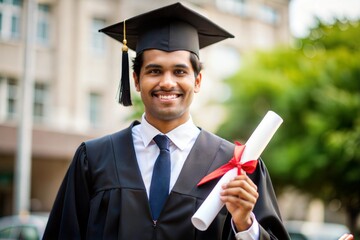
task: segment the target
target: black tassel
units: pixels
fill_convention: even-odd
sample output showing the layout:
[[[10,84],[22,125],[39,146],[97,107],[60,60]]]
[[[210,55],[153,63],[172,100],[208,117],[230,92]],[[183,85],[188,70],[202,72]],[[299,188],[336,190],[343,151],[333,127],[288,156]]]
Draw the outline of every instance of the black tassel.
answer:
[[[128,52],[123,50],[122,55],[122,70],[121,79],[119,99],[119,103],[123,105],[124,106],[130,106],[132,105],[131,96],[130,86],[129,73],[129,67]]]
[[[123,27],[123,36],[122,57],[122,70],[119,95],[119,103],[123,105],[124,106],[130,106],[132,105],[130,89],[129,71],[129,67],[128,50],[126,36],[126,29],[125,22],[124,20]]]

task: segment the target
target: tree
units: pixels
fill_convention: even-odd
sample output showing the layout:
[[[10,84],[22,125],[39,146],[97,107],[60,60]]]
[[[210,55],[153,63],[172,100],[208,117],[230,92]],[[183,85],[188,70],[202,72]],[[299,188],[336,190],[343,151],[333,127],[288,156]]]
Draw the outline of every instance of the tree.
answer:
[[[232,90],[232,96],[226,105],[229,113],[228,119],[219,129],[218,134],[230,140],[241,139],[247,139],[253,130],[268,110],[272,109],[284,118],[284,122],[262,155],[266,161],[275,186],[280,187],[291,185],[326,201],[339,198],[347,214],[349,228],[355,233],[356,218],[360,215],[360,47],[360,21],[354,22],[336,20],[332,25],[326,25],[320,22],[311,31],[308,37],[296,40],[296,48],[280,48],[267,52],[257,52],[246,59],[244,65],[238,73],[227,81]]]

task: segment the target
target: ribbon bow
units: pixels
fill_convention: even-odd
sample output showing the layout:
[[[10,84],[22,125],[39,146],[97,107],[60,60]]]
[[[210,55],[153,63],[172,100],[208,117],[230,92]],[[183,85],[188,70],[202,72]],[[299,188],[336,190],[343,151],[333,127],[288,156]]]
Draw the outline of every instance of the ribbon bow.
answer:
[[[241,170],[244,170],[245,172],[250,174],[254,172],[256,168],[258,161],[256,160],[251,160],[244,163],[240,163],[241,157],[245,148],[245,145],[240,144],[239,142],[235,142],[234,156],[231,158],[229,162],[217,169],[212,172],[203,178],[197,185],[198,186],[199,186],[209,181],[219,177],[223,175],[228,171],[236,167],[238,170],[238,175],[242,175]]]

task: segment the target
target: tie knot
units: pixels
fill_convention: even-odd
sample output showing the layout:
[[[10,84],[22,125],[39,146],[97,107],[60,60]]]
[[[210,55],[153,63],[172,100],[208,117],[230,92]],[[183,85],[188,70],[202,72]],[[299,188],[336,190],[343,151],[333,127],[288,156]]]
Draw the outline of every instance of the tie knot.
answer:
[[[161,134],[157,135],[153,138],[156,143],[158,146],[160,150],[165,150],[169,151],[170,140],[169,139],[166,135],[159,135]]]

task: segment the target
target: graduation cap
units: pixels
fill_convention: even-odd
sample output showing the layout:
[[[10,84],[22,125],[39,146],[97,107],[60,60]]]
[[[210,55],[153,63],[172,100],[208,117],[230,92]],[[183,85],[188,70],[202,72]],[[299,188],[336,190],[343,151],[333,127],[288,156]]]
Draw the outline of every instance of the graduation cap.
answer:
[[[129,64],[127,52],[129,48],[135,51],[137,55],[148,49],[156,49],[169,52],[179,50],[184,50],[192,52],[199,57],[199,49],[203,48],[212,44],[234,36],[222,28],[203,16],[180,3],[170,5],[147,12],[118,23],[99,30],[118,41],[123,43],[122,71],[119,102],[125,106],[132,105],[130,95],[129,70]]]

